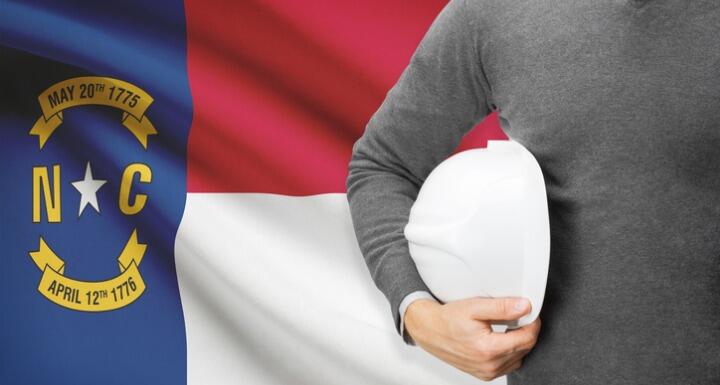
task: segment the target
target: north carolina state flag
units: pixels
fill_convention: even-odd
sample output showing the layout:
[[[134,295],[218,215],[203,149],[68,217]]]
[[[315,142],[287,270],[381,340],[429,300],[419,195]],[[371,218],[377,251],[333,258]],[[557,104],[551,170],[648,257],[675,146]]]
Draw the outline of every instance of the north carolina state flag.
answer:
[[[384,296],[374,287],[355,239],[344,190],[352,145],[401,73],[444,1],[220,1],[216,0],[97,2],[61,1],[13,2],[0,0],[0,364],[0,384],[473,384],[477,380],[402,342],[395,330]],[[504,138],[493,115],[467,137],[459,149],[482,145],[487,139]]]

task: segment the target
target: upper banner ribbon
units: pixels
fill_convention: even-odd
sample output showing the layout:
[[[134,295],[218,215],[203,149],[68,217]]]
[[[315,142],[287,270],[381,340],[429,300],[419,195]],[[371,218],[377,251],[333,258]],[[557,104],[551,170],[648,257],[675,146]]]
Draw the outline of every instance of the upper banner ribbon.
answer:
[[[62,122],[62,110],[72,107],[86,105],[104,105],[114,107],[123,111],[122,123],[136,137],[143,147],[147,150],[147,137],[158,133],[152,123],[144,114],[153,101],[152,97],[142,89],[130,83],[117,79],[106,77],[89,76],[72,78],[56,83],[40,94],[38,98],[43,114],[32,127],[30,134],[38,136],[41,150],[50,136]]]

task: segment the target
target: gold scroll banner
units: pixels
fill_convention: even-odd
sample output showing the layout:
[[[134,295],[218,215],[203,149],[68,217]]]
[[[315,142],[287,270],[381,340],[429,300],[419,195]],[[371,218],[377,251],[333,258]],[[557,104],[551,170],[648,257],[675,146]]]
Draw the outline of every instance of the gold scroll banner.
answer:
[[[140,297],[145,290],[145,285],[138,268],[148,245],[139,243],[137,237],[137,231],[134,229],[118,259],[120,274],[113,278],[103,281],[82,281],[69,278],[64,275],[65,264],[63,260],[55,254],[41,236],[38,250],[29,253],[33,261],[43,273],[37,290],[49,300],[61,306],[75,310],[91,312],[98,312],[118,309],[128,305]]]
[[[73,78],[56,83],[44,91],[38,98],[41,107],[42,113],[30,131],[31,135],[38,136],[40,150],[44,146],[48,139],[62,122],[63,118],[62,111],[68,108],[86,105],[102,105],[114,107],[123,111],[122,123],[137,139],[143,147],[147,150],[148,136],[158,134],[150,120],[144,114],[153,101],[152,97],[142,89],[130,83],[117,79],[106,77],[89,76]]]

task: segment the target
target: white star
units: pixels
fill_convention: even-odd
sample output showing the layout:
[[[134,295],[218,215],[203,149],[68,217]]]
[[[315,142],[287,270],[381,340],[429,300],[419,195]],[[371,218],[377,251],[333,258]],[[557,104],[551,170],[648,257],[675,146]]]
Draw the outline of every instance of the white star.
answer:
[[[97,200],[96,194],[99,188],[105,184],[106,180],[94,180],[92,174],[90,163],[88,161],[86,168],[84,179],[80,181],[73,182],[71,183],[78,191],[81,195],[80,205],[79,207],[78,216],[79,218],[85,208],[89,203],[99,214],[100,211]]]

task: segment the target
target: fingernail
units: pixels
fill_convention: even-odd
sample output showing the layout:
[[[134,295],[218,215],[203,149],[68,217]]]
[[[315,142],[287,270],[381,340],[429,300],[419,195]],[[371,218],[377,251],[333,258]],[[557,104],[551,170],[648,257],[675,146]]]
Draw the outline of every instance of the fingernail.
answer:
[[[520,299],[516,301],[514,306],[516,311],[523,311],[527,309],[529,305],[529,301],[526,299]]]

